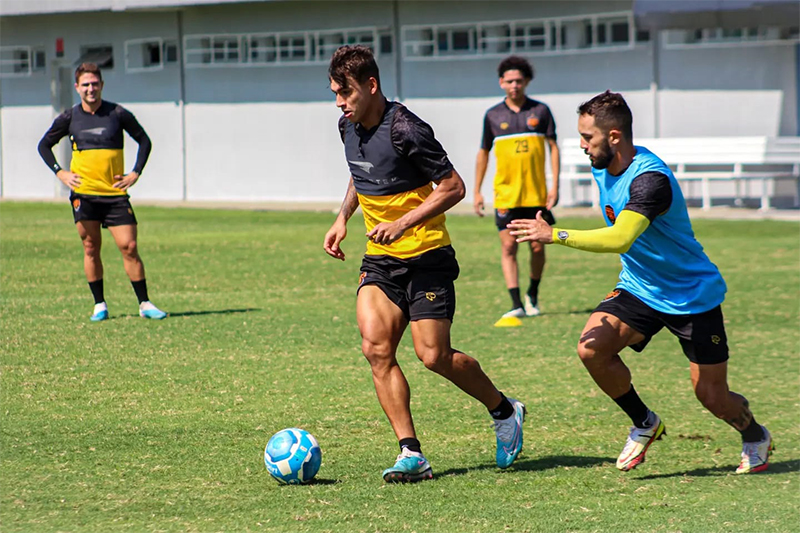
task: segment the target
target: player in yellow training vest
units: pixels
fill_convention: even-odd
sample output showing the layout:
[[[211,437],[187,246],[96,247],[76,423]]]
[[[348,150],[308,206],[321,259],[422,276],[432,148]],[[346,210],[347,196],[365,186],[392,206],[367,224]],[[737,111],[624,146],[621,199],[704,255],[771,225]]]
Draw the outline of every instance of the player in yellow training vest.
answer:
[[[396,358],[396,349],[409,322],[417,356],[428,368],[444,377],[487,407],[494,421],[497,438],[496,463],[501,469],[510,466],[521,450],[525,405],[500,393],[475,359],[451,347],[450,331],[455,309],[454,281],[460,272],[445,224],[445,212],[463,198],[466,189],[430,126],[397,102],[387,101],[381,91],[379,71],[371,50],[363,46],[343,46],[334,53],[329,68],[330,87],[343,114],[338,125],[351,177],[339,215],[324,239],[324,251],[334,258],[345,260],[340,244],[347,234],[346,223],[360,205],[364,215],[368,245],[362,263],[357,292],[357,320],[362,339],[362,352],[371,365],[373,381],[380,403],[398,439],[401,452],[394,465],[383,472],[385,482],[413,482],[432,478],[432,468],[421,452],[410,410],[410,389]]]
[[[138,299],[140,316],[151,319],[163,319],[168,315],[154,306],[149,300],[144,268],[137,246],[137,221],[126,191],[136,183],[147,161],[151,148],[150,139],[133,114],[118,104],[101,99],[103,84],[100,68],[93,63],[82,63],[75,71],[75,88],[82,101],[58,116],[39,143],[38,150],[45,163],[71,191],[70,198],[75,223],[84,248],[84,270],[96,304],[90,319],[96,322],[108,319],[109,315],[104,296],[103,267],[101,256],[101,227],[108,228],[123,257],[123,264]],[[65,136],[69,137],[73,150],[70,170],[61,169],[52,152],[52,148]],[[123,144],[125,130],[139,145],[136,161],[130,173],[124,175]]]
[[[509,234],[507,224],[516,219],[534,218],[539,211],[551,224],[555,222],[550,211],[558,202],[560,159],[555,123],[547,104],[526,97],[525,90],[534,76],[533,68],[525,58],[510,56],[502,61],[498,68],[499,82],[506,95],[504,100],[487,111],[484,121],[482,143],[476,159],[474,209],[479,216],[483,216],[484,200],[481,190],[488,164],[490,150],[495,149],[497,166],[494,182],[495,223],[499,231],[502,249],[501,262],[504,277],[512,302],[512,308],[503,317],[535,316],[539,314],[538,290],[545,263],[545,247],[537,242],[530,242],[530,285],[523,301],[520,296],[517,256],[518,244]],[[550,189],[546,188],[545,167],[545,146],[549,148],[553,180]]]

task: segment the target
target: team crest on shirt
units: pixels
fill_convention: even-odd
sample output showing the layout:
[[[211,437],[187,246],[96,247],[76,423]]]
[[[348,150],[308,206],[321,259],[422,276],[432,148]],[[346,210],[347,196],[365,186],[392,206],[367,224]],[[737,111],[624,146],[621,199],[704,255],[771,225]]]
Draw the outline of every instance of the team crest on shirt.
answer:
[[[74,211],[79,211],[81,203],[80,200],[81,199],[75,198],[72,203]]]
[[[605,213],[607,217],[612,224],[614,224],[616,220],[616,215],[613,209],[610,205],[606,205],[605,208]]]
[[[433,301],[436,299],[436,294],[432,292],[426,292],[425,295],[426,299],[427,299],[432,302]]]
[[[505,130],[509,128],[509,124],[507,122],[503,122],[499,124],[501,125],[500,126],[501,130]]]
[[[528,117],[527,122],[527,126],[532,129],[536,127],[540,122],[539,118],[534,115],[532,115]]]
[[[602,302],[605,302],[613,299],[620,295],[620,291],[616,289],[606,295]]]

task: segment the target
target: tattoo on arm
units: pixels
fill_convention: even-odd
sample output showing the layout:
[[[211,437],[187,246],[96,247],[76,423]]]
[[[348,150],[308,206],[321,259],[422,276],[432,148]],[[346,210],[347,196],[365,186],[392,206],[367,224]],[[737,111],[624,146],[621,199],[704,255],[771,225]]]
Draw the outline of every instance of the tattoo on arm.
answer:
[[[345,197],[340,208],[340,215],[343,216],[346,222],[353,214],[358,206],[358,197],[351,177]]]

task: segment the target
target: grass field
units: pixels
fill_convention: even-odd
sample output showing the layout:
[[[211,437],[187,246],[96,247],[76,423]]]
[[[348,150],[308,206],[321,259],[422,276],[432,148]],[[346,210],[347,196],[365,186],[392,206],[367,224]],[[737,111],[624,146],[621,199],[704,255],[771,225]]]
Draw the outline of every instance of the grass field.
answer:
[[[344,263],[327,258],[320,246],[332,214],[138,208],[140,244],[153,301],[172,315],[162,322],[140,320],[135,298],[109,234],[105,233],[106,294],[112,319],[96,325],[88,321],[92,302],[81,268],[82,251],[66,205],[7,203],[0,204],[0,252],[2,367],[0,398],[2,410],[0,528],[4,532],[225,531],[472,532],[577,531],[784,532],[800,530],[800,225],[790,222],[697,220],[694,229],[729,284],[724,308],[731,348],[730,387],[748,397],[757,419],[771,429],[778,449],[768,472],[735,477],[741,447],[738,434],[704,410],[692,395],[687,363],[675,339],[662,332],[643,354],[624,353],[640,395],[665,421],[669,435],[650,449],[647,462],[631,473],[619,473],[613,464],[627,433],[629,421],[594,385],[575,354],[576,340],[589,312],[617,281],[619,258],[551,246],[541,296],[543,315],[513,330],[491,327],[508,305],[499,265],[499,243],[491,220],[455,215],[448,222],[462,268],[453,337],[458,348],[476,356],[501,389],[528,404],[524,451],[511,469],[500,472],[494,465],[494,436],[487,411],[417,362],[407,335],[398,356],[412,387],[412,405],[422,446],[437,475],[433,481],[414,485],[383,485],[380,475],[397,453],[396,441],[377,402],[355,323],[355,290],[364,242],[362,220],[352,219]],[[263,468],[263,448],[273,432],[293,425],[311,431],[322,445],[323,463],[316,484],[279,487]],[[561,220],[562,225],[583,228],[599,226],[599,218]]]

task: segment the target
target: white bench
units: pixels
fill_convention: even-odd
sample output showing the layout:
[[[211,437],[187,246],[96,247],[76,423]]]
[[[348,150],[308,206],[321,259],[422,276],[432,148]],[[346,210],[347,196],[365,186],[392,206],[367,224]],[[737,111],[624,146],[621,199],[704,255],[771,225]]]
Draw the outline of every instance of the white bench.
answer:
[[[775,193],[775,182],[789,180],[795,182],[792,191],[795,207],[800,206],[800,137],[769,138],[765,137],[735,137],[715,138],[681,138],[635,139],[635,143],[648,148],[668,164],[672,169],[687,197],[694,197],[694,185],[699,183],[702,209],[709,210],[712,206],[712,199],[719,198],[722,187],[717,185],[724,182],[733,182],[735,203],[742,204],[744,198],[750,197],[750,183],[759,182],[760,210],[771,209],[771,198]],[[598,207],[599,195],[591,174],[588,158],[580,148],[578,139],[565,139],[561,145],[562,182],[570,187],[573,203],[580,202],[581,192],[584,202],[590,202],[593,207]],[[585,198],[588,186],[590,198]]]

